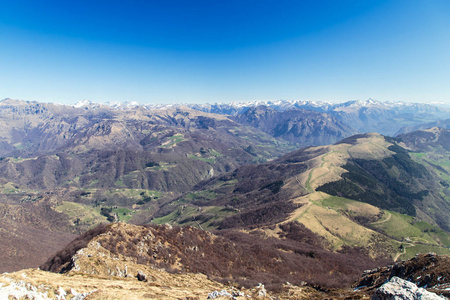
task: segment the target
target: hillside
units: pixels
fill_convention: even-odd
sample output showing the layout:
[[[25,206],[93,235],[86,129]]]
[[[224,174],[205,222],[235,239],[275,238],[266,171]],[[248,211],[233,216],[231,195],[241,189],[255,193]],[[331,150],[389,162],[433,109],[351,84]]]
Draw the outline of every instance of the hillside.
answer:
[[[45,262],[49,254],[53,253],[60,249],[77,236],[69,231],[70,224],[66,219],[65,215],[59,214],[43,203],[36,203],[20,204],[9,201],[0,202],[0,272],[10,272],[33,266],[37,266]]]
[[[446,151],[450,151],[450,131],[441,127],[431,127],[429,128],[399,135],[396,137],[400,144],[406,148],[417,153],[428,153],[434,155],[439,155],[437,154],[445,155]]]
[[[0,175],[4,184],[10,183],[25,189],[44,189],[67,186],[84,187],[157,189],[163,191],[174,191],[187,190],[201,180],[218,173],[231,170],[240,165],[259,162],[276,157],[295,148],[284,141],[279,141],[262,132],[249,129],[223,116],[203,113],[185,108],[167,109],[148,111],[139,107],[131,111],[115,110],[109,107],[100,106],[92,109],[10,100],[2,100],[0,104],[0,124],[4,129],[0,137],[1,147]]]
[[[282,240],[272,245],[272,239],[261,239],[257,236],[240,233],[219,236],[190,227],[181,228],[168,226],[137,226],[118,223],[95,228],[76,239],[40,267],[53,272],[36,269],[30,269],[12,273],[5,273],[0,276],[0,294],[10,297],[36,298],[81,299],[145,299],[149,297],[157,299],[296,299],[369,299],[382,282],[393,276],[412,280],[420,286],[428,285],[428,289],[442,295],[448,295],[444,278],[448,277],[449,257],[432,254],[417,256],[413,259],[385,267],[365,271],[361,278],[362,268],[376,263],[356,253],[346,254],[331,254],[318,249],[306,248],[292,226]],[[356,278],[352,285],[356,289],[350,288],[348,281],[352,278]],[[287,282],[288,277],[294,280]]]
[[[376,262],[361,254],[354,253],[350,254],[331,253],[323,249],[320,240],[309,242],[302,236],[308,234],[307,230],[299,225],[286,226],[278,239],[271,238],[267,239],[254,235],[232,231],[223,232],[217,235],[191,227],[173,227],[165,225],[137,226],[118,223],[93,229],[71,243],[39,268],[55,272],[81,272],[89,274],[105,276],[123,276],[128,272],[134,275],[137,271],[125,266],[128,262],[163,268],[173,273],[202,273],[213,279],[223,282],[233,281],[249,288],[263,282],[270,288],[281,285],[287,281],[297,285],[303,281],[330,287],[340,287],[349,285],[358,278],[359,274],[370,266],[375,266]],[[92,258],[106,251],[112,257],[118,256],[123,263],[121,267],[111,261]]]
[[[450,130],[435,127],[400,135],[396,138],[399,144],[409,151],[410,155],[416,162],[421,164],[427,168],[440,185],[436,187],[442,199],[445,199],[446,208],[450,200],[450,166],[449,162],[450,138]],[[441,206],[438,203],[429,209],[435,212],[442,210]],[[448,220],[448,215],[442,213],[441,220]]]
[[[330,114],[301,109],[291,109],[283,111],[279,111],[263,106],[259,106],[249,109],[233,118],[237,122],[242,124],[251,126],[267,133],[274,137],[289,141],[303,146],[322,145],[333,143],[356,132],[352,129],[336,119]]]
[[[330,146],[304,148],[267,163],[241,167],[236,170],[200,183],[195,190],[163,206],[155,216],[154,222],[184,224],[211,229],[242,228],[252,231],[261,231],[270,236],[280,231],[280,226],[288,222],[297,221],[316,234],[327,240],[329,250],[338,250],[345,246],[362,247],[374,257],[411,257],[418,251],[433,251],[444,254],[449,252],[448,218],[449,212],[448,200],[442,195],[447,188],[440,183],[441,177],[432,169],[417,162],[393,140],[377,134],[368,134],[350,137]]]
[[[443,120],[439,120],[432,122],[420,124],[413,126],[407,126],[400,129],[396,134],[396,136],[404,134],[436,127],[447,129],[449,129],[450,125],[450,119],[441,119]]]

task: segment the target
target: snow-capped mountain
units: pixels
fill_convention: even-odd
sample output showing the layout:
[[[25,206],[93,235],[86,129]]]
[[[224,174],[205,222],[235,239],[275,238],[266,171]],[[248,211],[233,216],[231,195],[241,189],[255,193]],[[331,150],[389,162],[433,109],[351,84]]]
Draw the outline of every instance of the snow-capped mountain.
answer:
[[[288,114],[298,122],[302,120],[305,116],[305,111],[310,111],[329,114],[338,121],[352,129],[353,132],[376,132],[387,135],[394,135],[405,126],[415,126],[426,123],[434,122],[450,118],[450,108],[423,103],[411,103],[398,101],[384,102],[370,98],[366,100],[355,100],[339,103],[326,102],[307,100],[289,100],[238,102],[206,104],[140,104],[136,102],[109,102],[102,104],[98,104],[88,100],[84,100],[74,105],[75,108],[93,109],[106,108],[116,110],[130,110],[140,108],[150,110],[185,107],[203,112],[219,114],[231,116],[245,124],[246,123],[241,116],[250,109],[260,107],[265,107],[278,112],[293,111]],[[292,122],[290,118],[287,122]]]

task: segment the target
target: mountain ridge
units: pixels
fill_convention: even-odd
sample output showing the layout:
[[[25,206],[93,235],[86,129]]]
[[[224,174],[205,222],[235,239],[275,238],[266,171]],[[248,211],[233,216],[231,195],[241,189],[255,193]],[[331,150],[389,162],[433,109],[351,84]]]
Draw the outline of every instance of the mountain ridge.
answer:
[[[412,238],[392,230],[383,224],[397,223],[388,226],[408,228],[407,233],[418,237],[415,243],[407,246],[421,248],[422,238],[435,251],[445,251],[449,244],[445,232],[437,227],[431,230],[443,233],[442,238],[428,236],[429,229],[420,229],[414,226],[434,226],[436,222],[444,229],[448,231],[448,199],[442,196],[447,188],[440,183],[436,168],[430,169],[419,163],[392,139],[374,133],[347,138],[333,145],[305,148],[292,152],[272,161],[256,166],[245,166],[228,173],[200,183],[193,191],[165,204],[156,214],[154,221],[196,226],[211,229],[241,228],[249,231],[261,229],[270,235],[279,231],[281,226],[287,222],[297,221],[328,241],[330,250],[340,249],[345,245],[364,247],[372,256],[389,256],[395,258],[409,253],[398,250],[405,238]],[[406,213],[412,216],[407,216],[400,213]]]

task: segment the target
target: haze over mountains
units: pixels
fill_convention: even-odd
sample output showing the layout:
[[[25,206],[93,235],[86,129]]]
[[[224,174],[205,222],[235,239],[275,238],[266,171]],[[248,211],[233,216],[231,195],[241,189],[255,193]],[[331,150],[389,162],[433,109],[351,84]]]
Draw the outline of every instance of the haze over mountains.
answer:
[[[125,222],[135,224],[165,224],[191,226],[184,229],[169,226],[133,227],[123,224],[90,232],[81,243],[75,242],[45,266],[50,270],[72,270],[77,251],[100,243],[108,255],[134,263],[133,270],[153,268],[177,269],[180,273],[201,272],[211,280],[234,280],[250,287],[254,283],[246,270],[254,270],[254,278],[279,289],[284,280],[300,285],[304,282],[330,287],[348,286],[360,276],[361,270],[391,261],[412,258],[416,253],[432,251],[441,254],[450,254],[450,163],[449,131],[442,127],[409,132],[411,128],[450,119],[450,110],[424,104],[384,103],[372,100],[336,104],[294,101],[200,105],[149,106],[133,103],[104,105],[86,101],[70,106],[6,99],[0,102],[0,195],[1,271],[13,271],[42,264],[78,233],[82,233],[102,222]],[[220,247],[234,249],[236,256],[219,262],[219,258],[204,258],[209,252],[216,253]],[[124,265],[113,265],[113,258],[100,276],[118,276],[116,269],[123,271]],[[309,271],[299,268],[303,264],[318,269],[316,278],[308,277]],[[345,268],[347,257],[357,258],[351,271]],[[250,252],[254,256],[263,255],[260,261],[246,257]],[[133,241],[131,231],[143,239]],[[197,249],[190,254],[183,252],[184,248]],[[87,261],[86,270],[95,268]],[[286,270],[286,263],[297,268]],[[214,231],[214,237],[202,230]],[[213,267],[209,259],[218,261]]]
[[[364,101],[358,100],[335,104],[315,101],[290,101],[284,100],[276,101],[245,103],[219,104],[209,105],[192,105],[192,107],[201,110],[222,114],[236,115],[245,111],[249,108],[261,106],[266,106],[277,111],[283,111],[296,109],[326,113],[334,117],[348,126],[355,132],[369,132],[374,131],[386,135],[394,135],[398,129],[409,124],[420,123],[427,119],[434,121],[438,119],[446,119],[449,113],[449,109],[426,104],[398,102],[382,102],[371,99]]]

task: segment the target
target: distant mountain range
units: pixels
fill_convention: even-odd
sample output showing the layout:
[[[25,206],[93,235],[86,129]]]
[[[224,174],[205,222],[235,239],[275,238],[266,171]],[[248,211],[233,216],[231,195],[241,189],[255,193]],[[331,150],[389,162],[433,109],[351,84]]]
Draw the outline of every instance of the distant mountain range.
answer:
[[[247,103],[243,102],[226,104],[202,105],[190,105],[190,107],[196,109],[208,112],[237,116],[252,108],[264,106],[280,112],[292,110],[299,110],[299,116],[303,110],[328,114],[335,119],[350,128],[355,133],[376,132],[386,135],[395,135],[402,127],[435,121],[439,119],[447,119],[450,114],[450,109],[427,104],[417,103],[393,102],[382,102],[371,99],[363,101],[359,100],[340,103],[333,103],[313,101],[290,101],[286,100],[262,102],[255,102]]]
[[[105,103],[105,105],[118,109],[129,110],[138,107],[144,107],[150,110],[157,108],[178,107],[183,106],[206,112],[237,117],[238,121],[243,119],[240,115],[245,114],[247,110],[259,107],[266,107],[278,112],[293,111],[289,115],[295,115],[295,119],[300,119],[305,111],[309,111],[326,114],[350,128],[350,131],[344,131],[348,136],[354,133],[377,132],[381,134],[392,136],[407,130],[412,131],[437,126],[440,121],[450,117],[450,107],[434,104],[398,102],[383,102],[372,99],[366,100],[356,100],[340,103],[336,103],[316,101],[289,100],[267,101],[239,102],[208,104],[181,104],[159,105],[140,105],[136,102],[113,102]],[[93,108],[100,107],[98,104],[85,100],[76,104],[75,107]],[[305,144],[302,139],[297,139],[296,142]],[[423,125],[423,123],[431,123],[428,125]],[[412,127],[417,126],[412,129],[407,129]]]
[[[406,128],[425,129],[423,124],[435,122],[434,126],[443,120],[450,119],[450,108],[421,103],[391,102],[383,102],[371,99],[350,101],[342,103],[334,103],[314,101],[303,101],[289,100],[242,102],[207,104],[139,104],[135,102],[109,102],[101,104],[85,100],[71,106],[46,104],[33,102],[4,99],[0,107],[17,106],[23,107],[44,106],[53,111],[64,111],[70,115],[69,110],[78,114],[83,110],[89,115],[102,118],[101,113],[108,115],[138,111],[142,114],[169,109],[183,110],[187,108],[213,114],[225,115],[231,119],[242,124],[251,125],[277,136],[302,146],[327,144],[334,139],[334,143],[342,138],[356,133],[377,132],[381,134],[392,136],[410,129]],[[277,124],[272,128],[268,128],[269,121],[277,119]],[[318,138],[319,135],[329,136],[324,138]],[[299,135],[299,130],[307,130]],[[265,109],[265,113],[259,113]],[[260,112],[255,114],[255,110]]]

